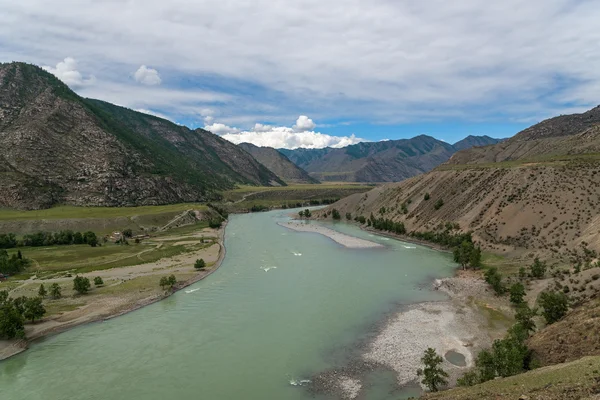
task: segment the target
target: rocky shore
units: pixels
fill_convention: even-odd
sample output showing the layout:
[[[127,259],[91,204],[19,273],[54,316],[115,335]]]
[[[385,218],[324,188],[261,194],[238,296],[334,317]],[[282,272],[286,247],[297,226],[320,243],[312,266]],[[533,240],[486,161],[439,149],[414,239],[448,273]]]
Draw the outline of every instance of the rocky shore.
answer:
[[[449,380],[451,385],[474,364],[477,353],[483,348],[490,347],[494,339],[504,336],[506,327],[490,324],[488,315],[482,308],[488,308],[500,313],[510,313],[510,307],[505,301],[494,296],[485,283],[480,277],[460,271],[455,277],[437,280],[432,283],[432,289],[442,291],[448,295],[448,300],[416,304],[406,307],[391,315],[377,327],[375,334],[363,345],[361,354],[346,365],[334,370],[326,371],[312,378],[311,391],[318,393],[332,393],[342,399],[351,399],[360,398],[364,384],[363,380],[368,372],[378,369],[391,370],[396,374],[397,388],[413,386],[419,382],[416,371],[422,367],[420,359],[427,348],[432,346],[444,359],[443,368],[450,375]],[[462,362],[455,362],[458,357]]]

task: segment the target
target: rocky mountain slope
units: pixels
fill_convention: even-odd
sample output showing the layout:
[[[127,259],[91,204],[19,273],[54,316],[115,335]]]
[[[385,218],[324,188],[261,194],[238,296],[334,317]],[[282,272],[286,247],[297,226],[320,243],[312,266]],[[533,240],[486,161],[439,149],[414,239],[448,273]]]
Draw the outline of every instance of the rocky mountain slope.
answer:
[[[0,64],[0,185],[3,189],[0,195],[0,207],[29,208],[43,208],[58,204],[115,206],[144,205],[206,200],[214,197],[216,191],[232,188],[235,184],[284,185],[283,181],[240,148],[206,131],[200,130],[193,131],[165,120],[99,101],[81,98],[55,77],[38,67],[22,63]]]
[[[271,171],[275,173],[278,177],[287,183],[297,183],[310,184],[319,183],[319,181],[311,176],[305,171],[293,163],[284,155],[275,149],[268,147],[259,147],[249,143],[241,143],[239,146],[254,157],[254,158]]]
[[[447,160],[459,149],[497,143],[498,139],[471,136],[453,145],[444,142],[425,135],[421,135],[414,138],[376,142],[366,142],[337,149],[330,148],[320,149],[301,149],[291,150],[283,149],[279,150],[298,166],[309,172],[312,176],[324,181],[388,182],[396,182],[429,171]]]
[[[522,131],[513,137],[493,147],[475,148],[455,154],[450,160],[450,164],[472,164],[520,160],[524,159],[535,160],[542,160],[558,156],[598,153],[600,152],[600,105],[584,113],[557,117],[546,120]]]
[[[576,262],[589,257],[589,250],[600,251],[600,158],[597,153],[597,144],[600,140],[600,126],[594,122],[573,124],[572,120],[581,121],[580,116],[566,116],[539,124],[506,141],[492,146],[462,151],[453,156],[449,162],[428,173],[397,183],[382,186],[362,195],[352,195],[329,207],[354,216],[377,216],[404,223],[408,231],[439,231],[446,222],[458,222],[462,231],[473,231],[474,239],[480,242],[483,249],[500,254],[526,258],[529,262],[533,255],[564,262]],[[506,162],[507,149],[531,149],[521,153],[515,152]],[[583,115],[586,121],[593,120],[599,108]],[[486,160],[500,160],[504,162],[482,162],[482,153]],[[547,126],[562,127],[553,132]],[[575,147],[564,147],[567,142]],[[537,157],[532,160],[528,156],[533,154]],[[564,126],[575,127],[567,131]]]
[[[456,152],[457,151],[468,149],[475,147],[480,147],[487,146],[499,143],[503,141],[503,139],[498,139],[492,138],[486,135],[482,136],[476,136],[470,135],[452,145]]]

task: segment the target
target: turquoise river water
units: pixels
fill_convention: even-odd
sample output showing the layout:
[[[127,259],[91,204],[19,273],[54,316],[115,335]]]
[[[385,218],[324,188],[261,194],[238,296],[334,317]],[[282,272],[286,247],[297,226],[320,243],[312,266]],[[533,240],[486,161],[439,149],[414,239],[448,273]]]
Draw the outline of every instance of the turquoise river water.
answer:
[[[377,322],[400,305],[438,299],[440,295],[426,288],[434,277],[451,276],[455,267],[449,255],[426,248],[370,234],[346,223],[327,224],[331,229],[384,244],[384,249],[353,250],[345,248],[322,235],[292,231],[276,224],[288,219],[289,210],[231,216],[225,234],[226,256],[220,269],[206,279],[188,288],[167,299],[110,321],[82,326],[34,344],[26,352],[0,363],[0,400],[85,400],[242,399],[247,400],[280,399],[301,400],[315,397],[298,383],[317,373],[342,364],[359,342],[367,337]],[[365,398],[369,400],[399,399],[414,393],[390,391],[395,376],[387,371],[369,377]]]

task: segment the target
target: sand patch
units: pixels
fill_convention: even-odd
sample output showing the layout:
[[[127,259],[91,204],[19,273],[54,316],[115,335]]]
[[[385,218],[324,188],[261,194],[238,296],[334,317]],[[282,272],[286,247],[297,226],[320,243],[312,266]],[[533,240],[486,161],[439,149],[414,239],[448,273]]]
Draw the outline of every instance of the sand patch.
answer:
[[[348,248],[383,248],[384,246],[380,244],[366,240],[344,234],[325,227],[313,224],[309,224],[294,222],[289,222],[287,223],[278,223],[282,226],[295,231],[304,232],[317,233],[323,235]]]

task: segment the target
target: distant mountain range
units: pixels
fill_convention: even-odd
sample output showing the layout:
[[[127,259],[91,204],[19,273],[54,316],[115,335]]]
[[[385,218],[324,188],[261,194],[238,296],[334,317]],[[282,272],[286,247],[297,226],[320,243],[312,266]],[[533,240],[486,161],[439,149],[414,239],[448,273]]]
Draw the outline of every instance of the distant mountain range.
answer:
[[[131,206],[215,200],[219,198],[219,192],[241,185],[282,186],[288,183],[317,183],[321,181],[386,182],[402,180],[427,171],[446,161],[459,149],[496,143],[497,139],[470,136],[453,145],[423,135],[410,139],[357,144],[340,149],[316,149],[278,150],[246,144],[235,145],[203,129],[192,130],[163,119],[98,100],[82,98],[53,75],[36,66],[17,62],[0,65],[0,186],[0,207],[35,209],[61,204],[88,206]]]
[[[237,184],[264,185],[286,185],[282,180],[239,147],[203,129],[191,130],[162,119],[96,100],[85,99],[77,95],[53,75],[36,66],[20,63],[0,64],[0,188],[0,207],[31,208],[43,208],[58,204],[117,206],[148,205],[181,202],[204,201],[216,198],[218,191],[232,188]]]
[[[312,184],[319,183],[319,181],[311,176],[305,171],[289,160],[285,155],[273,148],[267,147],[259,147],[249,143],[241,143],[239,146],[253,156],[258,161],[278,176],[279,178],[287,183],[293,183]]]
[[[450,160],[427,173],[399,182],[380,186],[365,194],[352,195],[331,206],[344,215],[368,217],[372,215],[404,224],[408,232],[440,232],[447,228],[446,222],[457,223],[463,232],[471,231],[474,238],[484,250],[510,257],[522,258],[523,264],[530,263],[534,256],[554,260],[566,266],[593,262],[600,251],[600,183],[600,105],[582,114],[567,115],[549,119],[524,130],[507,140],[490,146],[472,148],[456,152]],[[320,216],[326,216],[327,208]]]
[[[376,142],[365,142],[341,148],[278,150],[298,166],[305,170],[313,177],[322,181],[381,182],[397,182],[428,171],[445,162],[457,151],[477,146],[485,146],[499,143],[502,139],[496,139],[486,136],[470,136],[452,145],[429,136],[421,135],[410,139],[392,140]]]

